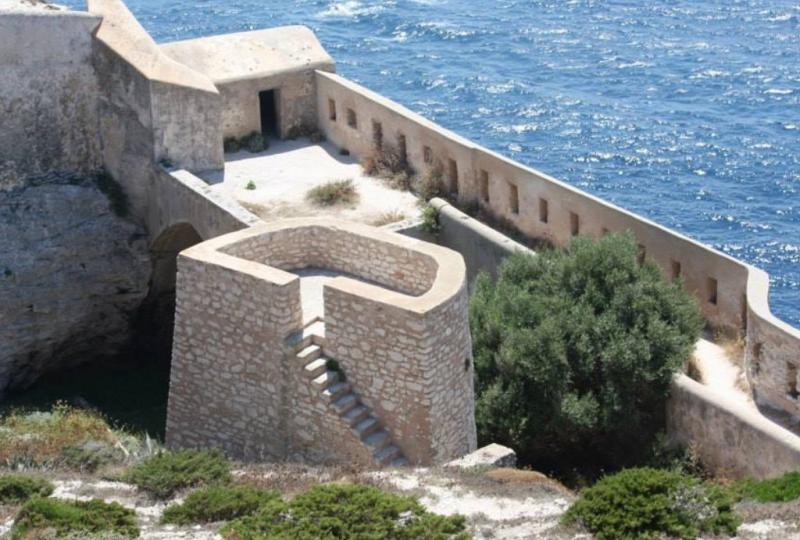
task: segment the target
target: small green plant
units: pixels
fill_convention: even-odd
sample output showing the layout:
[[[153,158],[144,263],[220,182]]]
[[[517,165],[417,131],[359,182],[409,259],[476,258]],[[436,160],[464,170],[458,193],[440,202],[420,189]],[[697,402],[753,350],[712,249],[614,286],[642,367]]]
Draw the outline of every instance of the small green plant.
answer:
[[[240,540],[304,538],[334,539],[339,538],[359,538],[407,540],[465,540],[469,538],[465,530],[464,518],[460,516],[441,516],[427,512],[415,499],[387,493],[372,487],[360,485],[329,484],[316,486],[288,502],[278,498],[269,502],[254,514],[236,519],[220,530],[224,538]]]
[[[440,232],[441,226],[439,222],[439,210],[430,204],[426,204],[422,211],[422,220],[421,229],[425,232],[433,234]]]
[[[738,520],[733,511],[734,499],[722,488],[674,471],[646,468],[628,469],[616,474],[604,477],[593,486],[584,490],[578,499],[569,509],[563,519],[565,523],[580,523],[592,532],[598,540],[636,540],[669,536],[692,540],[702,533],[734,535],[738,526]]]
[[[763,480],[745,480],[739,483],[738,489],[744,497],[753,499],[757,501],[766,503],[771,502],[789,502],[800,498],[800,470],[786,473],[780,477]]]
[[[5,475],[0,478],[0,504],[19,504],[35,496],[46,497],[53,493],[54,487],[50,482],[43,478],[23,475]]]
[[[261,507],[270,502],[280,499],[280,494],[275,491],[267,491],[249,486],[212,486],[197,490],[189,494],[183,503],[169,506],[164,512],[161,522],[182,525],[194,523],[203,523],[225,521],[254,513]]]
[[[248,181],[245,187],[246,190],[254,190],[256,189],[256,185],[254,181],[250,180],[251,181]]]
[[[306,199],[313,204],[320,206],[331,206],[339,204],[353,204],[357,203],[359,196],[354,184],[351,179],[333,181],[322,184],[311,189],[306,193]]]
[[[122,187],[107,170],[103,169],[95,174],[95,183],[97,187],[108,199],[112,210],[118,217],[126,217],[128,214],[128,199]]]
[[[37,497],[29,500],[20,510],[15,519],[15,523],[11,534],[12,539],[37,537],[35,531],[54,530],[57,538],[68,537],[78,538],[94,534],[113,534],[131,538],[136,538],[140,534],[135,519],[135,512],[114,502],[108,503],[96,499],[88,501],[66,501],[57,499]]]
[[[191,450],[172,451],[159,453],[132,467],[123,476],[123,481],[134,484],[143,490],[160,499],[168,498],[178,491],[186,488],[204,485],[216,485],[229,483],[231,479],[230,464],[226,457],[218,450],[203,451]]]
[[[223,141],[224,153],[233,153],[237,152],[241,149],[241,145],[239,141],[236,137],[226,137]]]
[[[246,148],[249,152],[254,153],[262,152],[268,148],[268,143],[261,133],[254,131],[240,141],[240,144]]]

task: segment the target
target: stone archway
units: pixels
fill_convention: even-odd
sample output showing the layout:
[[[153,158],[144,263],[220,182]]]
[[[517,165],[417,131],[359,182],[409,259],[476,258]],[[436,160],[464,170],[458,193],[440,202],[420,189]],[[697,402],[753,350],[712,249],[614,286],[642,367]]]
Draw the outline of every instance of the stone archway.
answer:
[[[147,356],[160,363],[170,361],[175,309],[175,293],[177,270],[177,255],[182,251],[202,241],[202,238],[193,225],[185,222],[181,222],[168,227],[160,233],[151,245],[150,249],[153,266],[148,295],[142,310],[140,321],[140,335],[147,336]]]

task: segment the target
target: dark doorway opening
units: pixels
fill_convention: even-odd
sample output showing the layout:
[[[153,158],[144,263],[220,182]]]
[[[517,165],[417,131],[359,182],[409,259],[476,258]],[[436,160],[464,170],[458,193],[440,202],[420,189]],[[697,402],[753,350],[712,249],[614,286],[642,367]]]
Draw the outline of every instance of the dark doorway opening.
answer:
[[[264,136],[278,136],[278,119],[276,103],[276,92],[274,89],[259,92],[260,115],[261,121],[261,129]]]

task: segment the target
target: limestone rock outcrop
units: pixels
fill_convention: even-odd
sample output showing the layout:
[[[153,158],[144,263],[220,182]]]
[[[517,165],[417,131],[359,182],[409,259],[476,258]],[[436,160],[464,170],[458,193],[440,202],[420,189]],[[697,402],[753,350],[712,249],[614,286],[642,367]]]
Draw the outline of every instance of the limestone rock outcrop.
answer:
[[[115,214],[108,198],[98,188],[91,177],[52,173],[27,180],[11,189],[0,190],[0,396],[6,389],[28,385],[44,372],[84,361],[99,354],[112,353],[124,345],[129,337],[133,313],[146,296],[151,269],[145,232],[143,228]]]

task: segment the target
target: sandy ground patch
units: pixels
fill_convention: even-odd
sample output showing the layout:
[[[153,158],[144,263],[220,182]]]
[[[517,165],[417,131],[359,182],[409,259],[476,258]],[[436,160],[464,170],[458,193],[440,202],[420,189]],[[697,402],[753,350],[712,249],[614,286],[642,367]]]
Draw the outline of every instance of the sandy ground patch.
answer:
[[[270,140],[270,149],[256,154],[243,151],[226,154],[225,170],[204,173],[199,175],[211,185],[211,189],[235,200],[264,220],[271,220],[289,217],[330,216],[370,224],[386,221],[386,215],[392,215],[398,220],[418,217],[420,213],[418,199],[409,192],[391,189],[381,180],[366,175],[354,157],[338,155],[338,148],[329,143],[311,144],[306,138],[292,141]],[[308,203],[304,197],[311,188],[331,181],[352,179],[360,198],[356,204],[321,207]]]

